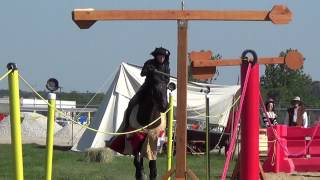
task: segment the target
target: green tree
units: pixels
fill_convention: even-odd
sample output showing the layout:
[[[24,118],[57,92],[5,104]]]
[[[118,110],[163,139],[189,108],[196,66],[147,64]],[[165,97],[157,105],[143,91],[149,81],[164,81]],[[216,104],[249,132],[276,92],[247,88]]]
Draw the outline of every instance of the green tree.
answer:
[[[320,98],[320,81],[316,81],[312,82],[312,88],[311,92],[314,97],[319,98]]]
[[[300,96],[304,102],[308,106],[320,106],[320,98],[315,98],[312,94],[312,80],[311,76],[303,72],[303,67],[295,71],[290,69],[284,64],[272,64],[270,65],[266,65],[265,74],[260,78],[261,84],[261,89],[264,97],[271,97],[275,99],[281,106],[288,106],[291,100],[295,96]],[[290,51],[293,49],[289,49],[284,52],[280,52],[280,57],[284,57]]]

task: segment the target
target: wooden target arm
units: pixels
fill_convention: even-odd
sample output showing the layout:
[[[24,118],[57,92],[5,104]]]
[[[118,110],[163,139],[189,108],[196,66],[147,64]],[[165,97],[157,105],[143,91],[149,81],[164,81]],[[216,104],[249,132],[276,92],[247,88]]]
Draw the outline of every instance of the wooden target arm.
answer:
[[[297,51],[291,51],[284,57],[269,57],[258,58],[257,64],[286,64],[290,69],[295,70],[299,69],[303,64],[304,62],[304,58],[302,54]],[[197,68],[204,68],[220,66],[232,66],[239,65],[243,64],[241,59],[230,59],[218,60],[198,59],[193,61],[192,62],[192,67]]]
[[[271,11],[222,11],[200,10],[106,10],[84,9],[76,9],[72,12],[72,16],[73,20],[80,28],[85,29],[89,28],[93,24],[97,21],[118,20],[198,20],[231,21],[271,21],[275,24],[285,24],[289,23],[292,19],[292,13],[286,6],[282,5],[275,5]],[[87,26],[84,26],[83,23],[87,23]]]
[[[224,59],[222,60],[213,60],[207,61],[209,60],[203,60],[193,61],[192,64],[193,67],[208,67],[225,66],[234,66],[243,64],[241,59]],[[259,64],[284,64],[285,62],[285,58],[283,57],[273,57],[269,58],[265,57],[266,58],[259,58],[258,63]]]

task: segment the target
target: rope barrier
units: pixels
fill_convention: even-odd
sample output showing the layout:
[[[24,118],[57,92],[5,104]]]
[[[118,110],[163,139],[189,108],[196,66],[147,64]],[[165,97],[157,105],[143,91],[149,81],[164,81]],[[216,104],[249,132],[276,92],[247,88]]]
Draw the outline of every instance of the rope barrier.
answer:
[[[71,121],[85,128],[95,132],[104,134],[113,135],[122,135],[135,133],[143,130],[154,124],[161,119],[161,115],[156,119],[147,125],[138,129],[130,131],[124,132],[110,132],[102,131],[92,128],[89,127],[78,122],[74,120],[70,117],[64,114],[63,112],[59,110],[55,107],[53,107],[48,103],[46,99],[41,96],[30,84],[19,74],[19,76],[28,87],[42,100],[49,106],[52,108],[54,108],[59,114],[63,116],[70,121]],[[162,114],[164,114],[168,113],[171,108],[169,108]]]
[[[215,118],[222,117],[228,110],[225,111],[217,115],[206,116],[205,113],[201,113],[198,111],[191,108],[186,109],[196,113],[198,115],[194,116],[187,116],[191,118],[200,117],[207,117],[211,118],[209,117]],[[230,109],[236,105],[240,98],[240,96],[237,97],[237,98],[233,103],[230,108]]]
[[[213,149],[217,149],[217,148],[219,145],[221,141],[224,134],[226,128],[225,127],[221,133],[220,137],[217,144],[216,145]]]
[[[230,162],[232,153],[234,150],[236,134],[238,126],[240,120],[240,116],[242,109],[243,104],[246,91],[249,77],[251,71],[252,65],[251,63],[248,63],[247,71],[246,73],[245,80],[243,86],[242,92],[241,92],[239,109],[236,113],[235,124],[234,128],[232,132],[232,137],[228,152],[227,151],[227,156],[226,161],[224,165],[223,173],[221,179],[224,180],[226,179],[227,172]]]
[[[277,140],[275,140],[270,142],[273,142],[273,153],[271,161],[271,165],[274,166],[275,164],[276,152],[275,154],[276,150],[276,146]]]
[[[88,102],[80,111],[80,112],[76,117],[77,120],[84,112],[83,112],[90,104],[93,100],[98,94],[98,92],[100,92],[108,83],[111,79],[112,76],[113,78],[116,71],[112,72],[114,73],[111,73],[102,85],[96,92],[93,96]],[[89,124],[90,126],[90,121]]]
[[[5,74],[0,77],[0,82],[2,80],[9,75],[10,72],[11,74],[12,70],[11,68],[10,70],[8,70]]]

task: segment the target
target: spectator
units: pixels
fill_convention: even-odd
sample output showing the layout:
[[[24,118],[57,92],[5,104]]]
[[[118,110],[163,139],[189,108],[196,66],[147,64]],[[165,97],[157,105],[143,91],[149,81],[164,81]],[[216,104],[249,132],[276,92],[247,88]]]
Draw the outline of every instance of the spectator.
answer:
[[[266,110],[268,112],[264,113],[263,114],[263,120],[265,124],[266,127],[270,127],[270,125],[268,120],[269,118],[270,122],[274,125],[277,125],[278,124],[276,118],[277,120],[277,114],[273,111],[275,111],[275,107],[274,100],[271,98],[269,98],[268,101],[267,100],[265,104]]]
[[[303,104],[299,96],[296,96],[293,100],[292,98],[291,104],[292,106],[286,111],[288,112],[286,117],[285,120],[285,124],[289,125],[290,126],[298,126],[306,128],[308,127],[308,117]]]

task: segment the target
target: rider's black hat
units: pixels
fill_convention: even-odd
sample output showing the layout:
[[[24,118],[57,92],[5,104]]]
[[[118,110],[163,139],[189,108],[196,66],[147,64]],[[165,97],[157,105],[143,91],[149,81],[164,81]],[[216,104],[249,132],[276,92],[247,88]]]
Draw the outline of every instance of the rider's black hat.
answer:
[[[156,57],[158,55],[170,56],[170,54],[169,50],[166,49],[162,47],[158,47],[160,48],[154,48],[156,49],[152,52],[151,53],[152,56]]]

